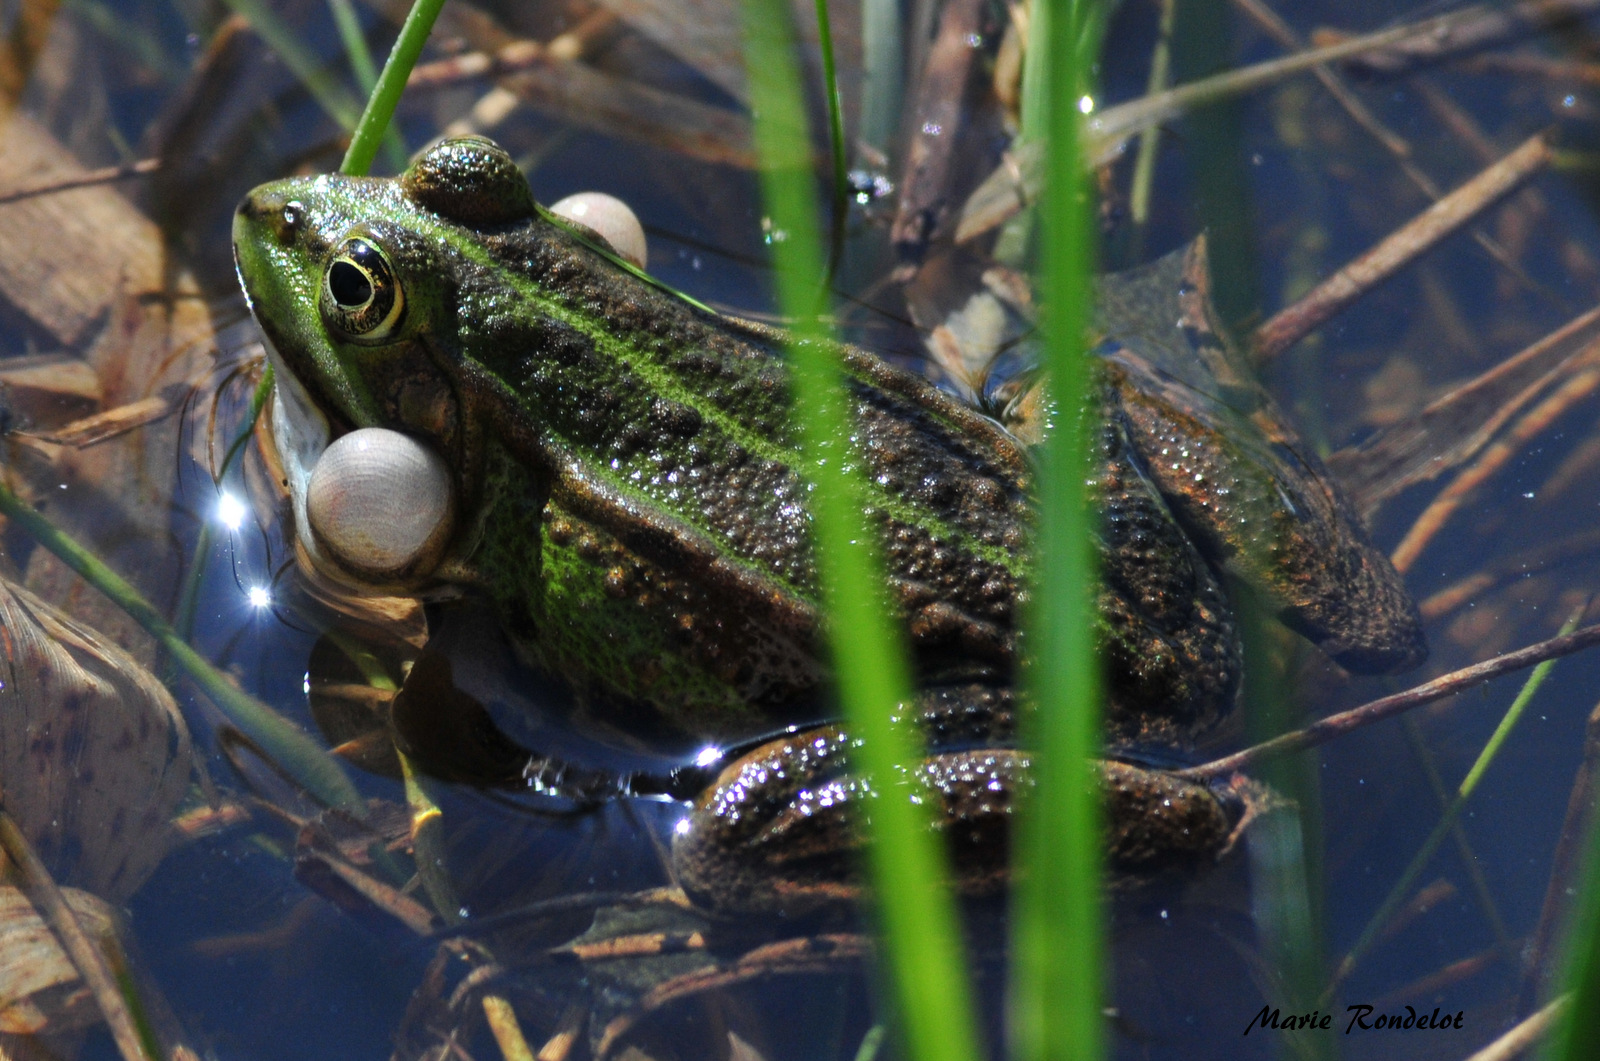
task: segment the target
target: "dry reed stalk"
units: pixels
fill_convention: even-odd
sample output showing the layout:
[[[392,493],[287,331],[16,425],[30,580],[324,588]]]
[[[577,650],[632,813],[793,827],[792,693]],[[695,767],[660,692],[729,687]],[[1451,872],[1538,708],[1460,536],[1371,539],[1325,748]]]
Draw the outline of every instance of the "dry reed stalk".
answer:
[[[1498,440],[1491,444],[1440,493],[1418,518],[1390,557],[1394,565],[1402,574],[1411,567],[1429,543],[1481,485],[1521,453],[1526,444],[1549,428],[1553,422],[1600,387],[1600,367],[1587,367],[1575,374],[1553,393],[1524,415]]]
[[[1537,134],[1331,276],[1296,303],[1279,312],[1257,330],[1251,343],[1258,359],[1265,360],[1275,356],[1351,305],[1354,301],[1457,230],[1547,166],[1553,155],[1544,134]]]
[[[1241,771],[1265,759],[1324,744],[1344,734],[1508,674],[1600,644],[1600,623],[1537,643],[1449,673],[1415,687],[1327,717],[1301,729],[1292,731],[1216,760],[1174,772],[1174,776],[1201,782]]]

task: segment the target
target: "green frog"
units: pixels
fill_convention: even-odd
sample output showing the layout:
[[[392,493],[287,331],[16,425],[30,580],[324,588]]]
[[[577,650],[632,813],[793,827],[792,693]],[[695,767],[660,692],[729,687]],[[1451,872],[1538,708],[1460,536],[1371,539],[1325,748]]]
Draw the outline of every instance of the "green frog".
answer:
[[[539,207],[511,157],[489,140],[443,140],[396,179],[319,176],[267,183],[242,200],[233,222],[237,270],[278,378],[274,425],[295,485],[297,538],[316,564],[360,585],[435,599],[467,593],[486,597],[526,661],[622,717],[713,743],[754,747],[715,776],[674,838],[674,868],[689,894],[714,909],[800,911],[853,896],[855,825],[871,787],[847,769],[848,735],[833,723],[823,626],[781,331],[710,312],[651,283],[594,236]],[[1107,754],[1101,764],[1112,864],[1134,872],[1215,855],[1242,812],[1233,793],[1180,780],[1164,769],[1226,731],[1240,682],[1240,649],[1224,578],[1253,583],[1286,623],[1354,670],[1401,670],[1425,654],[1416,608],[1327,475],[1219,337],[1206,300],[1201,243],[1102,288],[1094,491],[1101,510],[1099,615],[1107,672]],[[862,470],[888,570],[888,601],[904,628],[919,692],[909,708],[929,742],[922,771],[964,887],[977,892],[1004,884],[1009,813],[1028,776],[1028,755],[1016,742],[1019,619],[1029,595],[1033,472],[1026,446],[994,419],[869,353],[843,344],[828,347],[854,406],[851,458]],[[444,515],[417,550],[364,562],[307,517],[305,480],[330,442],[366,428],[388,428],[437,468]]]

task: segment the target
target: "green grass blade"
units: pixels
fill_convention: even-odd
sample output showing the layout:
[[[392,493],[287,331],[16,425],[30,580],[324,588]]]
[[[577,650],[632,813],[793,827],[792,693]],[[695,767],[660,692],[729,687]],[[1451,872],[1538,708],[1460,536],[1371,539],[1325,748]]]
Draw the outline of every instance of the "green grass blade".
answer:
[[[1317,776],[1319,760],[1310,752],[1265,762],[1257,778],[1289,802],[1255,819],[1243,837],[1249,861],[1251,910],[1260,958],[1267,969],[1259,980],[1268,1003],[1287,1012],[1308,1013],[1333,1006],[1321,997],[1327,978],[1323,928],[1321,796]],[[1260,596],[1244,586],[1232,598],[1241,639],[1243,671],[1249,678],[1240,691],[1248,744],[1302,724],[1304,712],[1296,697],[1290,667],[1297,647]],[[1301,1036],[1282,1046],[1279,1056],[1304,1061],[1337,1058],[1338,1042],[1326,1036]]]
[[[1543,1057],[1548,1061],[1588,1061],[1600,1055],[1600,815],[1594,815],[1589,825],[1590,841],[1580,885],[1574,905],[1567,945],[1566,972],[1564,982],[1566,993],[1558,996],[1553,1005],[1568,997],[1576,1004],[1567,1005],[1558,1017]]]
[[[108,4],[92,0],[65,0],[64,7],[84,20],[85,23],[117,47],[129,53],[134,60],[169,84],[175,85],[183,81],[189,71],[169,54],[161,39],[143,24],[128,19]]]
[[[411,72],[421,53],[445,0],[416,0],[404,23],[353,134],[351,142],[340,168],[342,174],[359,176],[367,174],[392,118]]]
[[[832,168],[831,217],[827,274],[830,286],[843,254],[849,208],[847,162],[847,153],[830,20],[826,0],[815,0],[827,111]]]
[[[860,100],[858,138],[887,157],[900,115],[903,74],[903,44],[900,6],[896,0],[863,0],[861,18],[863,65],[862,90]]]
[[[1028,688],[1035,709],[1024,716],[1023,746],[1034,750],[1035,790],[1019,816],[1010,1019],[1014,1058],[1025,1061],[1055,1058],[1089,1061],[1104,1055],[1101,976],[1105,958],[1101,891],[1098,786],[1092,763],[1100,748],[1099,715],[1100,676],[1095,635],[1093,525],[1084,485],[1089,475],[1087,420],[1077,412],[1085,407],[1091,381],[1085,343],[1093,298],[1091,214],[1076,101],[1087,93],[1089,71],[1085,27],[1099,22],[1091,6],[1070,0],[1036,1],[1024,86],[1024,129],[1044,138],[1048,193],[1041,204],[1045,359],[1057,423],[1041,454],[1037,583],[1030,617]]]
[[[377,70],[351,0],[327,0],[329,9],[333,17],[351,68],[362,91],[370,95],[377,83]]]
[[[303,46],[290,28],[260,0],[224,0],[232,10],[249,21],[252,27],[307,90],[315,101],[342,129],[354,128],[359,112],[359,102],[324,67],[319,59]]]
[[[852,753],[855,767],[870,777],[877,792],[870,818],[869,870],[885,944],[884,966],[904,1032],[905,1056],[916,1061],[973,1061],[978,1057],[967,976],[946,869],[924,804],[908,798],[921,789],[907,765],[920,758],[915,735],[893,722],[899,706],[909,700],[910,683],[899,632],[892,620],[875,534],[864,518],[861,482],[848,446],[850,404],[842,386],[837,352],[817,320],[825,296],[808,136],[791,28],[784,0],[747,0],[744,6],[746,55],[755,138],[765,200],[773,225],[772,249],[780,308],[797,323],[789,352],[796,412],[813,492],[814,542],[830,621],[828,632],[840,697],[858,746]]]
[[[135,589],[72,538],[65,534],[4,486],[0,484],[0,511],[117,605],[152,635],[176,664],[229,719],[231,723],[308,792],[328,806],[339,807],[364,821],[367,807],[337,761],[312,738],[264,704],[238,689],[220,672],[177,635],[172,626]]]
[[[370,97],[377,85],[378,73],[356,12],[351,0],[327,0],[329,9],[332,15],[353,74],[362,92]],[[407,164],[405,146],[396,129],[391,126],[384,133],[383,148],[390,166],[398,172]]]

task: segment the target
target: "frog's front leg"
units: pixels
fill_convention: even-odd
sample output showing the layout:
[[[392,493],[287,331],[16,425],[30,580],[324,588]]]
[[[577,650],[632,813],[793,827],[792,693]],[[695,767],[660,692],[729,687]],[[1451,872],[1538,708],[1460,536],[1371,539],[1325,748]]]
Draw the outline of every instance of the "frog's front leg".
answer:
[[[836,727],[799,733],[769,742],[729,765],[678,829],[672,855],[680,884],[697,903],[721,911],[803,913],[854,899],[860,894],[861,821],[870,797],[884,797],[847,768],[848,737]],[[1237,799],[1164,772],[1112,760],[1097,763],[1105,811],[1108,862],[1114,871],[1139,874],[1216,856],[1227,844],[1241,812]],[[1012,815],[1019,793],[1031,783],[1028,753],[1014,749],[985,747],[930,755],[921,765],[919,780],[934,796],[935,824],[949,846],[958,887],[966,894],[985,894],[1002,888],[1009,879],[1007,856]]]

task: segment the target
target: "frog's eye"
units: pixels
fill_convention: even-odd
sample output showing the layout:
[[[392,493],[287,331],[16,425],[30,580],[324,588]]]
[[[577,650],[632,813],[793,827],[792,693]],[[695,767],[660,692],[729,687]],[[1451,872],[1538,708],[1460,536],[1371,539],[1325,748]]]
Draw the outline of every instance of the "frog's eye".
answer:
[[[405,304],[403,290],[383,252],[373,242],[361,237],[349,237],[339,245],[325,272],[320,301],[323,318],[329,328],[349,339],[359,342],[374,342],[388,337],[403,319]]]

